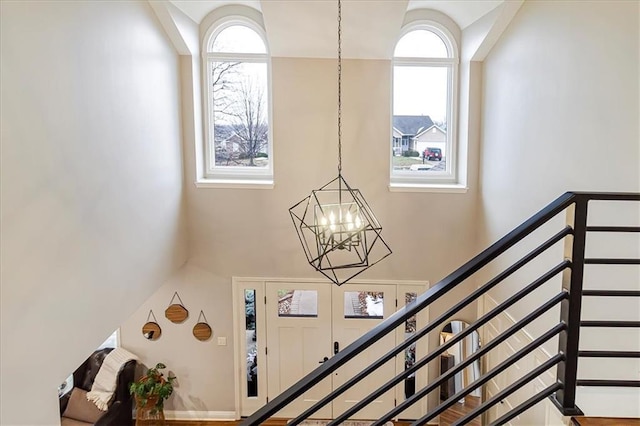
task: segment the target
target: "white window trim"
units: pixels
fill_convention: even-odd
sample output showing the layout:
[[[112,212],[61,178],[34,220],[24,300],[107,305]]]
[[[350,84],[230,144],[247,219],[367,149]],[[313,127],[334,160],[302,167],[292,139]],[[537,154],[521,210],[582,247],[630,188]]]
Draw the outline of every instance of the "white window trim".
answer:
[[[416,66],[447,67],[451,69],[451,77],[448,82],[447,94],[449,102],[447,114],[447,128],[448,172],[428,172],[428,175],[407,171],[393,171],[393,149],[388,150],[389,154],[389,173],[390,179],[389,190],[393,192],[442,192],[463,193],[467,191],[467,186],[460,181],[460,168],[464,167],[460,162],[461,156],[459,152],[458,127],[459,67],[459,47],[455,38],[450,30],[440,23],[432,20],[418,20],[406,24],[402,29],[398,41],[408,33],[417,30],[427,30],[439,35],[446,47],[450,57],[444,58],[402,57],[398,58],[392,57],[391,82],[391,138],[393,138],[393,112],[394,72],[395,66]]]
[[[274,187],[273,129],[272,120],[272,97],[271,58],[265,30],[261,25],[249,17],[234,14],[223,17],[213,22],[209,27],[202,40],[202,64],[204,135],[202,166],[203,172],[196,182],[196,188],[226,188],[269,189]],[[229,61],[236,60],[244,62],[256,62],[265,63],[267,68],[268,129],[268,148],[269,164],[267,168],[230,167],[214,167],[213,149],[213,124],[210,120],[210,112],[212,108],[212,97],[209,89],[211,84],[210,63],[212,59],[223,61]],[[222,53],[210,52],[210,46],[217,35],[225,29],[235,25],[244,26],[256,32],[261,38],[265,46],[266,53],[262,54],[248,53]]]

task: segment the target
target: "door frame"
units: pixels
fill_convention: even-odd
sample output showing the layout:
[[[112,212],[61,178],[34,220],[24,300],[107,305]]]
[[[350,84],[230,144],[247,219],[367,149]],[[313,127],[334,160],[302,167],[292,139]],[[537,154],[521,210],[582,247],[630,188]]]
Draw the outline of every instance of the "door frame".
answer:
[[[301,284],[308,283],[322,283],[328,285],[335,285],[322,278],[284,278],[262,277],[234,277],[232,279],[232,305],[233,309],[234,375],[236,418],[249,416],[268,402],[267,371],[268,367],[266,353],[267,344],[266,337],[266,282],[295,283]],[[263,368],[258,367],[258,397],[247,397],[246,362],[246,356],[247,350],[246,339],[239,337],[245,334],[244,324],[245,320],[244,293],[245,289],[255,290],[256,338],[257,353],[261,358]],[[396,309],[404,305],[404,301],[400,302],[399,297],[405,293],[421,288],[425,291],[429,288],[429,282],[425,280],[377,280],[355,279],[349,283],[361,285],[396,285]],[[404,401],[404,381],[395,388],[396,401]],[[424,373],[417,376],[417,386],[424,386],[429,380],[427,369],[423,369]],[[423,338],[418,343],[418,351],[424,355],[428,354],[428,339]],[[425,308],[418,316],[418,321],[425,326],[429,318],[429,308]],[[396,332],[396,344],[402,341],[404,337],[402,332]],[[419,410],[425,408],[417,405],[411,408]],[[401,364],[398,362],[397,372]],[[419,405],[425,405],[424,401]]]

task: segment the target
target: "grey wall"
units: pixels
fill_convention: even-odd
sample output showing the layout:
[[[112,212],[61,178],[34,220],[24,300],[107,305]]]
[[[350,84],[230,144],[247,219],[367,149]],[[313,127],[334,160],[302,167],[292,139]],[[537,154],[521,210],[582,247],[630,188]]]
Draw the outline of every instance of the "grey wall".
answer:
[[[57,387],[70,373],[183,263],[186,257],[177,57],[146,2],[1,2],[1,181],[1,378],[1,424],[50,425],[59,422]]]

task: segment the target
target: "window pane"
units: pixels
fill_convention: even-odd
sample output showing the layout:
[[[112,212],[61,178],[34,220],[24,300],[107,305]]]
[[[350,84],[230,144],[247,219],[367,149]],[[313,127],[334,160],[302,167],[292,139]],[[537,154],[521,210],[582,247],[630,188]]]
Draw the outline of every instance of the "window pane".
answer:
[[[412,343],[405,351],[405,370],[410,368],[416,363],[416,344]],[[415,394],[416,387],[415,378],[415,373],[413,373],[405,379],[405,398],[408,398]],[[405,321],[405,340],[416,334],[416,316],[414,315]],[[417,297],[417,293],[405,293],[405,306],[415,301]]]
[[[247,397],[256,397],[258,394],[258,387],[257,383],[258,379],[257,370],[257,343],[256,324],[255,289],[245,289],[245,326],[247,359]]]
[[[446,165],[448,146],[447,124],[449,67],[415,66],[394,66],[393,127],[392,147],[393,153],[393,171],[409,171],[417,173],[447,171]]]
[[[382,319],[384,314],[384,292],[372,292],[361,291],[357,292],[344,292],[344,318],[359,318]]]
[[[114,348],[118,347],[118,330],[116,330],[96,349],[110,348]]]
[[[318,299],[316,290],[278,290],[278,317],[318,317],[318,310],[317,301]]]
[[[211,61],[209,70],[212,82],[210,103],[214,121],[213,132],[214,148],[212,153],[215,166],[248,167],[265,168],[269,166],[269,148],[267,63],[219,62]]]
[[[397,44],[394,53],[394,57],[412,57],[435,58],[445,58],[450,57],[445,44],[441,38],[432,31],[424,30],[416,30],[408,33],[401,38]]]
[[[266,53],[266,47],[261,37],[253,30],[245,26],[239,25],[235,25],[224,29],[218,34],[209,50],[213,52],[236,53]]]

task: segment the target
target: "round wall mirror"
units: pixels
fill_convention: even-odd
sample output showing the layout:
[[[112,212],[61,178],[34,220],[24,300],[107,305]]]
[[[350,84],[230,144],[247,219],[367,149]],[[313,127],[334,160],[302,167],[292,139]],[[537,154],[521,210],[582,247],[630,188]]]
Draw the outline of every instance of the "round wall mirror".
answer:
[[[443,374],[469,358],[479,350],[481,346],[480,337],[477,331],[473,331],[442,353],[440,357],[440,374]],[[440,402],[446,401],[475,381],[480,378],[481,372],[480,361],[476,360],[441,384],[440,393]],[[481,404],[482,394],[482,387],[479,387],[468,395],[458,401],[452,406],[440,414],[440,426],[451,425]],[[456,334],[467,328],[469,324],[463,321],[455,320],[446,324],[440,332],[440,346],[454,338]],[[480,426],[480,416],[466,424]]]
[[[193,334],[196,339],[200,341],[206,341],[210,339],[212,335],[212,329],[207,323],[203,322],[198,322],[193,329]]]
[[[161,334],[161,328],[157,323],[153,322],[148,322],[143,325],[142,329],[142,333],[144,337],[148,340],[154,341],[160,338]]]

